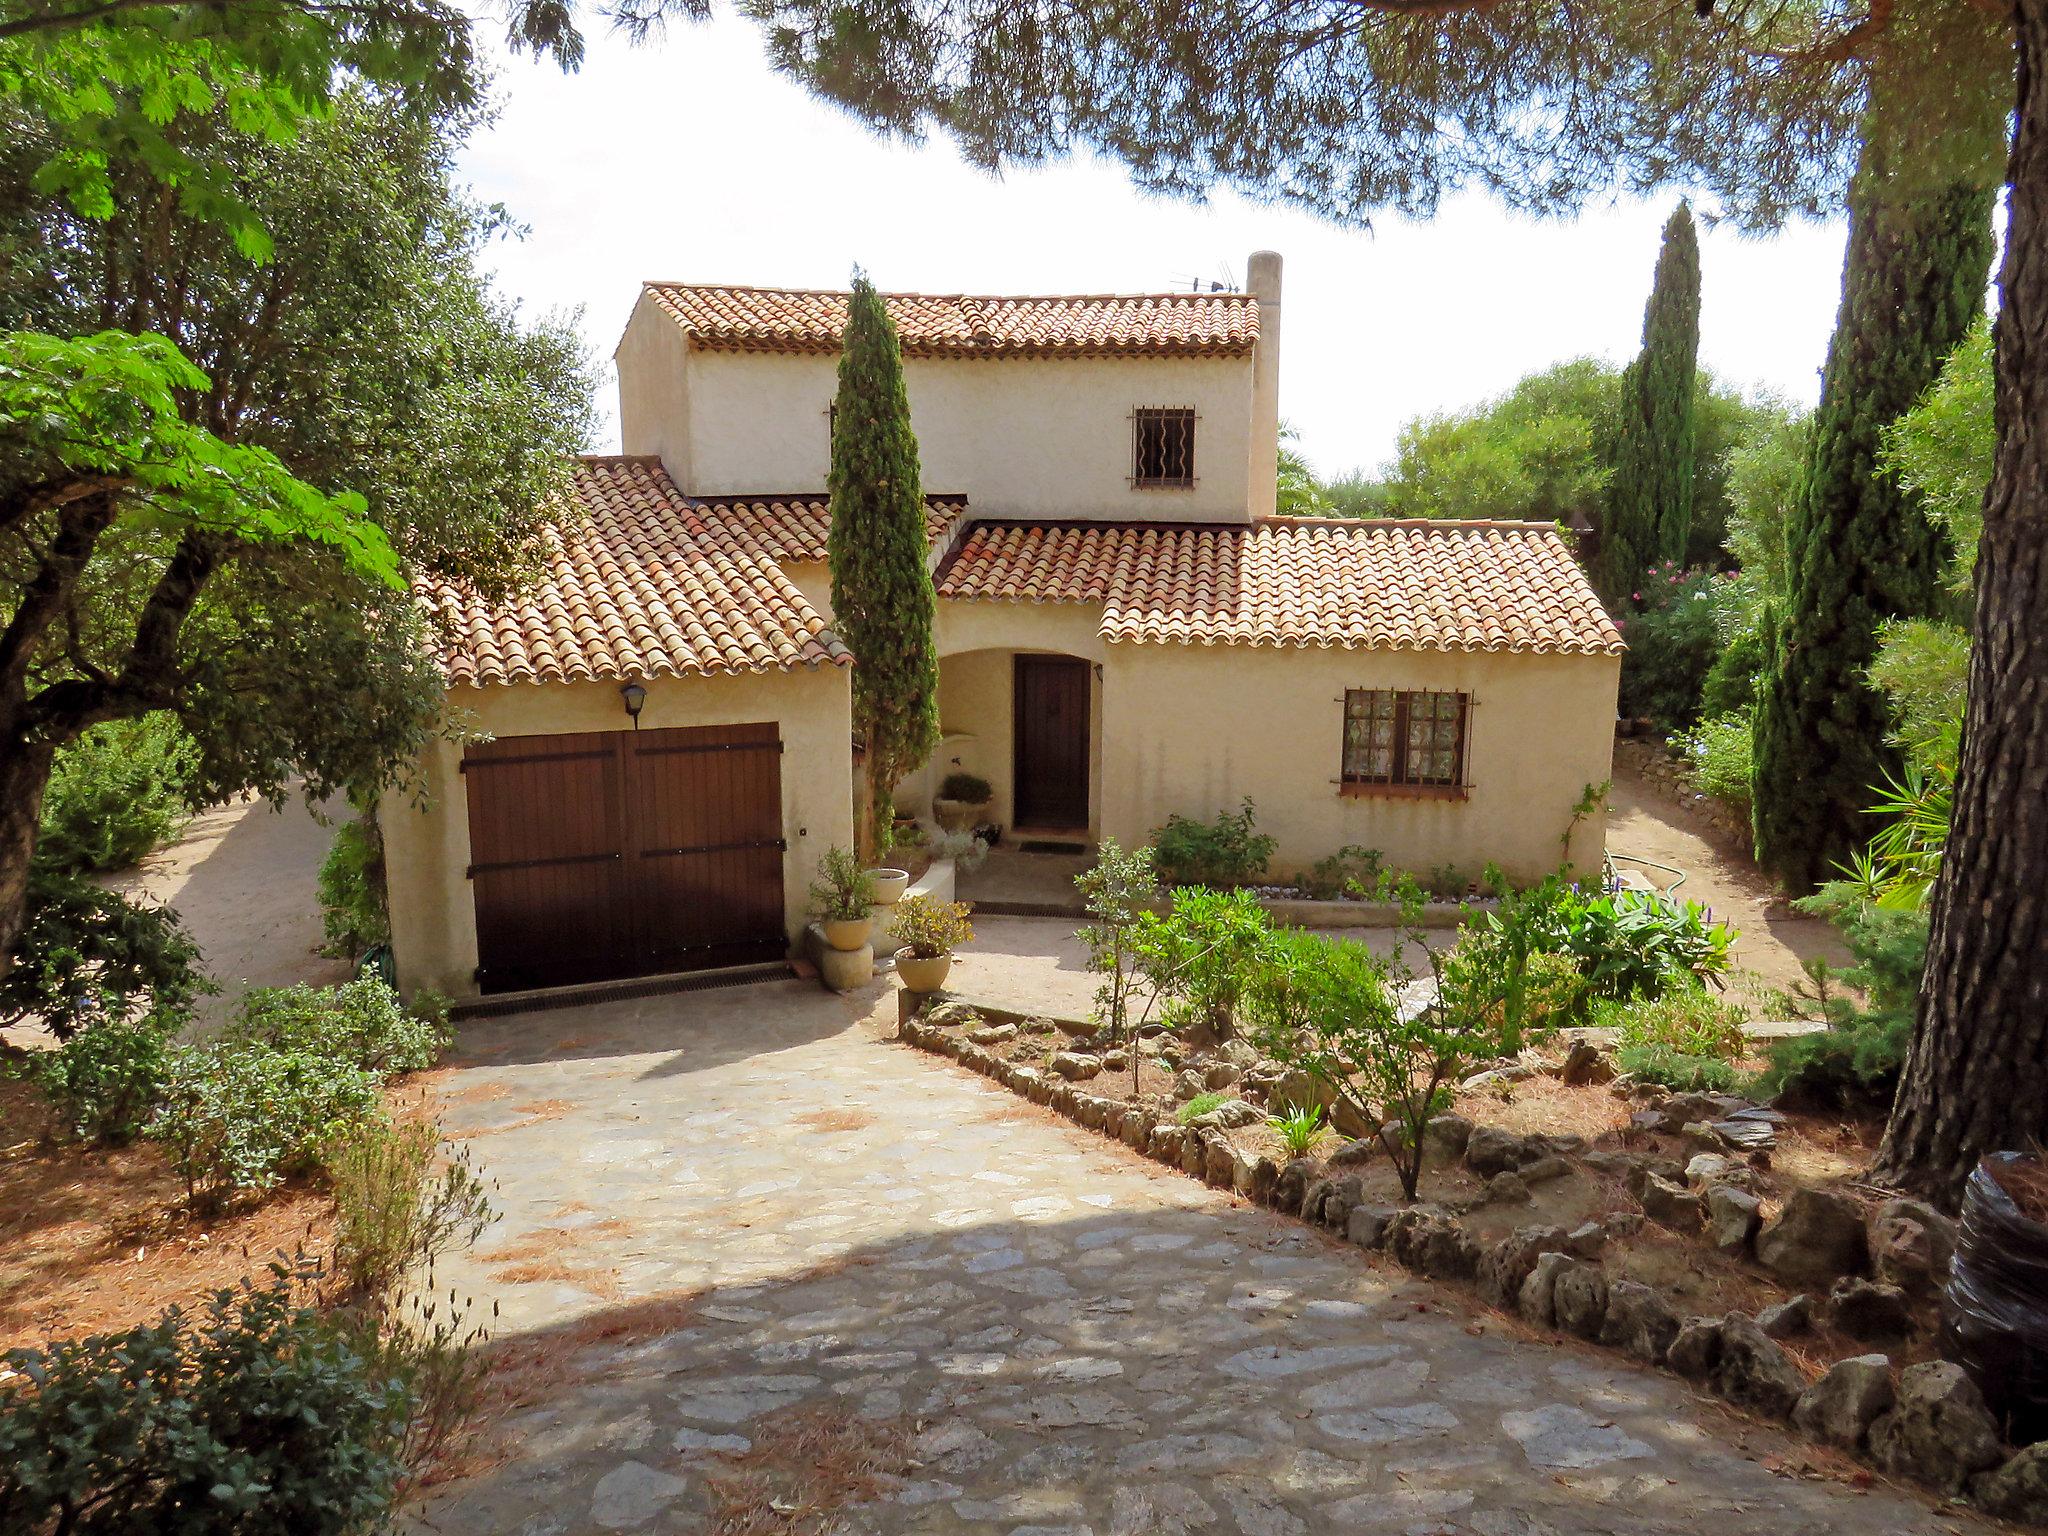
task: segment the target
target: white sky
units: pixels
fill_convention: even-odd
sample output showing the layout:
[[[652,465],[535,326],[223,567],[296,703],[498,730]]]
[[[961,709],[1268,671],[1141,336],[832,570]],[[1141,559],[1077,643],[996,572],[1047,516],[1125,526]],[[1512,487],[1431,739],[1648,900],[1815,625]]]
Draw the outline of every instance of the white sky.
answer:
[[[913,147],[880,139],[769,70],[755,26],[727,17],[635,48],[596,25],[582,72],[565,77],[552,62],[505,61],[499,76],[502,118],[473,142],[462,167],[480,197],[503,203],[531,232],[493,254],[500,288],[534,313],[582,307],[585,337],[607,361],[644,278],[841,287],[856,260],[886,289],[1015,293],[1154,291],[1220,276],[1241,280],[1249,251],[1267,246],[1286,258],[1281,412],[1324,474],[1384,462],[1410,416],[1475,403],[1533,370],[1578,354],[1625,361],[1637,347],[1659,230],[1674,200],[1619,204],[1568,222],[1514,218],[1479,196],[1452,201],[1429,223],[1383,218],[1369,235],[1225,194],[1206,207],[1142,198],[1111,163],[1079,160],[994,180],[966,166],[944,140]],[[1798,224],[1768,240],[1703,230],[1702,362],[1724,378],[1812,402],[1838,298],[1843,226]],[[615,392],[605,388],[606,447],[616,448]]]

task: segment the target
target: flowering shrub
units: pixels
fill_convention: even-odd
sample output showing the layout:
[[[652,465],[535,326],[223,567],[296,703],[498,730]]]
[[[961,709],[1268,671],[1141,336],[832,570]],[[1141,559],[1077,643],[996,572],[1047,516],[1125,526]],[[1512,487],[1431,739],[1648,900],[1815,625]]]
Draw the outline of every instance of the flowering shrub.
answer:
[[[1616,617],[1629,648],[1623,659],[1621,697],[1624,711],[1674,726],[1690,725],[1698,716],[1704,681],[1721,647],[1717,621],[1717,585],[1728,578],[1722,573],[1689,570],[1669,562],[1650,569],[1640,589],[1631,594],[1628,609]]]

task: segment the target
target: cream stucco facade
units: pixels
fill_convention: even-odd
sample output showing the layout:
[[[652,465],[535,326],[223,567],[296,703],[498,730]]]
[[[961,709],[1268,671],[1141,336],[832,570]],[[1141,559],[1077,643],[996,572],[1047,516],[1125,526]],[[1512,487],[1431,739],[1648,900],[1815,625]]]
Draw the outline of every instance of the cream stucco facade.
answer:
[[[790,934],[802,931],[808,888],[828,847],[850,845],[852,825],[848,744],[851,731],[849,674],[843,667],[819,667],[755,674],[650,680],[641,717],[641,728],[775,722],[784,744],[779,773],[787,851],[783,861],[784,909]],[[459,742],[443,742],[422,759],[423,794],[388,793],[378,814],[386,845],[387,881],[400,986],[409,993],[424,985],[454,998],[475,995],[478,948],[475,908],[466,872],[471,862],[469,810]],[[608,683],[502,685],[451,691],[451,717],[474,733],[499,739],[628,728],[618,687]]]

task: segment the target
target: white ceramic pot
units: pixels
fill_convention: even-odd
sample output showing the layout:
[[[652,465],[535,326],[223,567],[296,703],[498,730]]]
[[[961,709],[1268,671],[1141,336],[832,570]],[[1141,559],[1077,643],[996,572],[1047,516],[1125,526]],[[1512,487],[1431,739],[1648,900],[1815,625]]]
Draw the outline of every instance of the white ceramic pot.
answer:
[[[910,878],[907,871],[893,868],[877,868],[865,871],[873,883],[873,901],[876,906],[893,907],[906,892]]]
[[[831,948],[843,952],[857,951],[867,944],[871,929],[872,917],[864,916],[857,919],[823,919],[820,925],[827,943]]]
[[[942,990],[950,971],[952,957],[949,953],[930,958],[917,958],[906,946],[896,952],[896,969],[905,989],[915,993],[930,993]]]

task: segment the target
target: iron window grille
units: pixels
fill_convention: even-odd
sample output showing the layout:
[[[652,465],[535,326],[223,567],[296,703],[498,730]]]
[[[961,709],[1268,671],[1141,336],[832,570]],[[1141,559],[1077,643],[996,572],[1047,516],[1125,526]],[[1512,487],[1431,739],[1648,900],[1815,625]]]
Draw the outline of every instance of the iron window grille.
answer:
[[[1353,689],[1344,695],[1343,785],[1457,789],[1465,786],[1466,750],[1472,701],[1468,694],[1451,692]]]
[[[1138,487],[1186,488],[1195,485],[1194,454],[1196,411],[1192,408],[1140,407],[1133,410],[1133,484]]]

